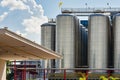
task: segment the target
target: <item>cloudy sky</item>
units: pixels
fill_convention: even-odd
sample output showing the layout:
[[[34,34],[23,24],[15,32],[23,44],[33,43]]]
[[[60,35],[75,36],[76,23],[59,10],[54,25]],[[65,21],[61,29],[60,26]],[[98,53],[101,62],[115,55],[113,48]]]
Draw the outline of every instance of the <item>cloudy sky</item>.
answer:
[[[119,5],[120,1],[118,0],[86,0],[83,1],[83,0],[0,0],[0,28],[7,27],[14,32],[21,34],[25,37],[33,41],[37,41],[35,42],[40,43],[40,25],[48,21],[48,18],[55,18],[56,16],[57,15],[61,13],[59,8],[58,5],[59,2],[62,1],[63,3],[62,7],[69,8],[75,8],[86,7],[85,3],[87,3],[87,6],[90,7],[110,7],[108,6],[115,7],[120,7]],[[106,4],[109,3],[109,6]]]
[[[48,21],[48,20],[47,16],[44,15],[44,11],[41,5],[36,3],[36,1],[34,0],[1,0],[0,3],[0,27],[7,27],[11,30],[19,34],[21,34],[26,37],[32,40],[32,41],[36,41],[36,42],[40,43],[40,25]]]

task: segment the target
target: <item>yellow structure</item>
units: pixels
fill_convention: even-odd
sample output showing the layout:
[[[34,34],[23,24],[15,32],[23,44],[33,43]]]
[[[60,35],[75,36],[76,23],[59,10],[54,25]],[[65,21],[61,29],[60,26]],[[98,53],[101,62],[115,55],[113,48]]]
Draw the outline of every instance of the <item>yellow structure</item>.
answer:
[[[104,76],[101,76],[100,79],[103,80],[107,80],[109,79]]]
[[[62,7],[63,2],[61,0],[58,5],[60,9],[61,5]]]
[[[10,31],[5,28],[4,29],[0,29],[0,80],[6,80],[6,61],[9,60],[32,60],[47,59],[56,59],[60,58],[58,59],[62,58],[61,55],[59,55],[53,51],[51,50],[49,50],[45,48],[40,45],[33,42],[21,36],[14,33],[15,32]]]
[[[86,76],[85,73],[80,72],[79,74],[83,77],[80,77],[79,80],[86,80]]]

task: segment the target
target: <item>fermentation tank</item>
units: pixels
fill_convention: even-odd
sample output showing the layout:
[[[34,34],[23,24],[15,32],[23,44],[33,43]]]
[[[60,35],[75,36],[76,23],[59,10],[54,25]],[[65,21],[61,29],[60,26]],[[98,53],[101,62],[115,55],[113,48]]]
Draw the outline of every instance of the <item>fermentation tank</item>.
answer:
[[[78,62],[76,62],[76,58],[75,55],[78,54],[79,50],[78,52],[79,45],[78,45],[80,40],[78,40],[79,34],[78,35],[79,29],[79,22],[78,18],[72,15],[65,14],[61,14],[57,16],[57,20],[55,21],[57,21],[56,32],[56,51],[62,55],[63,55],[63,59],[62,60],[58,60],[58,68],[73,68],[78,65],[74,65]]]
[[[88,56],[89,64],[89,68],[102,69],[107,68],[108,61],[106,60],[108,60],[108,56],[109,42],[109,36],[110,38],[109,32],[110,34],[109,29],[110,26],[109,25],[109,20],[108,16],[106,16],[99,14],[92,14],[94,15],[90,15],[89,18],[88,34]],[[93,70],[90,71],[93,72],[107,72],[103,70],[104,71],[98,70],[91,71]]]
[[[45,23],[41,25],[41,45],[42,45],[47,48],[52,50],[55,51],[55,38],[56,24],[54,23]],[[47,64],[48,68],[55,68],[55,60],[49,60],[49,62]]]
[[[120,69],[120,14],[116,14],[114,17],[113,23],[114,21],[113,25],[114,23],[113,27],[114,39],[114,68],[119,69]],[[120,71],[115,70],[115,72],[119,72],[120,74]]]
[[[78,67],[81,68],[87,68],[88,66],[88,61],[87,58],[88,60],[87,56],[88,58],[87,49],[87,41],[88,43],[87,39],[88,41],[87,36],[88,38],[87,34],[88,36],[87,29],[88,28],[86,28],[82,25],[79,26],[79,30],[80,44],[78,45],[82,46],[78,49],[82,52],[78,53],[77,57],[78,55]]]
[[[82,46],[81,44],[82,56],[82,64],[83,68],[87,68],[88,66],[88,58],[87,60],[88,56],[87,51],[87,46],[88,48],[87,44],[88,40],[87,42],[88,38],[87,40],[88,35],[87,30],[85,27],[82,27],[81,35],[82,39],[81,37],[81,42]]]

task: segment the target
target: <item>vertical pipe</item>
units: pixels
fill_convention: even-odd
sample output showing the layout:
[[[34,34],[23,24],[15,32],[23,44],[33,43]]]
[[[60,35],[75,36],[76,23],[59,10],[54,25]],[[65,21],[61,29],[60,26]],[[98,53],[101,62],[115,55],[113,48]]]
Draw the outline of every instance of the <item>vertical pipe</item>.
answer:
[[[25,73],[24,64],[23,66],[23,80],[24,80],[25,76],[24,78],[25,75]]]
[[[26,80],[26,61],[24,61],[24,80]]]
[[[66,80],[66,69],[64,69],[64,80]]]
[[[35,74],[33,74],[33,80],[34,80],[35,76]]]
[[[108,80],[110,80],[109,77],[111,76],[111,72],[112,71],[108,70]]]
[[[25,67],[23,70],[23,80],[25,80]]]
[[[17,80],[16,73],[16,60],[14,60],[14,80]]]
[[[45,75],[45,68],[44,70],[44,78],[43,76],[44,80],[45,80],[46,76]]]
[[[28,71],[29,76],[29,80],[30,80],[30,72]]]
[[[49,73],[49,69],[47,69],[46,77],[47,76],[48,76]]]
[[[30,80],[30,71],[29,73],[30,69],[28,69],[28,75],[28,79]],[[28,63],[28,67],[29,66],[28,68],[30,67],[30,63]]]
[[[88,70],[86,70],[86,80],[88,80]]]
[[[24,70],[22,70],[22,80],[24,80]]]

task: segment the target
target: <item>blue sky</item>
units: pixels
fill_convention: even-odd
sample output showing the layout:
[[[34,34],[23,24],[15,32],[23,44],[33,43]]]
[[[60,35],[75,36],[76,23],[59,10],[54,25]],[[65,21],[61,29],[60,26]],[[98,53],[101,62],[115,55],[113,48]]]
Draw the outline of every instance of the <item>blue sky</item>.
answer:
[[[99,7],[110,7],[108,6],[115,7],[120,7],[120,0],[4,0],[0,0],[0,28],[5,27],[7,27],[14,32],[21,34],[25,37],[33,41],[37,41],[35,42],[40,43],[40,25],[48,21],[48,18],[54,18],[59,14],[61,13],[61,9],[58,7],[58,3],[61,1],[63,2],[62,8],[86,8],[85,2],[86,4],[87,2],[87,7],[92,7],[90,8]],[[109,3],[109,6],[106,4]]]
[[[56,17],[57,14],[62,13],[59,11],[61,11],[59,7],[58,8],[58,3],[61,1],[63,2],[62,8],[86,8],[85,2],[86,4],[87,2],[87,7],[92,7],[90,8],[99,7],[108,7],[107,3],[109,3],[109,6],[114,7],[120,7],[120,1],[119,0],[35,0],[40,2],[38,3],[41,4],[44,10],[44,14],[50,18],[55,17]]]

